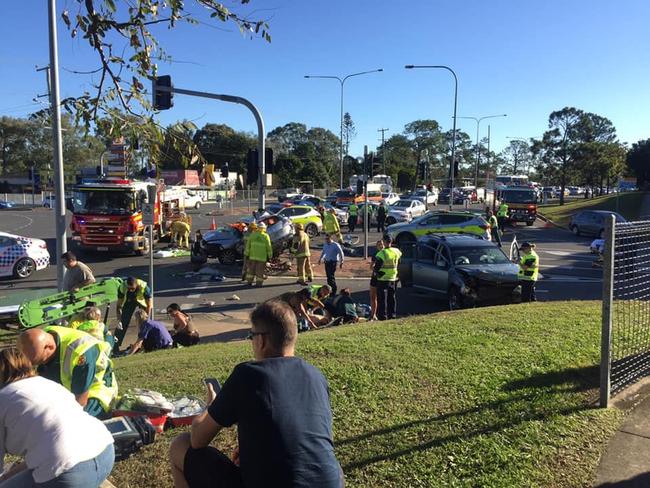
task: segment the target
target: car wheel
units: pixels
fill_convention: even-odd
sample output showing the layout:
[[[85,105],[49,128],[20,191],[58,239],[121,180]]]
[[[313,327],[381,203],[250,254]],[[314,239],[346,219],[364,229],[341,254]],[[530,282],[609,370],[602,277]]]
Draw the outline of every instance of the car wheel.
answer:
[[[599,233],[599,239],[605,239],[605,229],[601,229]]]
[[[527,226],[531,226],[535,223],[532,221],[527,221],[526,224]]]
[[[35,262],[30,258],[25,257],[20,259],[15,263],[13,272],[15,277],[23,279],[31,276],[35,269]]]
[[[145,237],[144,242],[144,244],[142,248],[135,251],[135,255],[138,256],[143,256],[148,254],[150,249],[150,245],[148,237]],[[148,233],[148,229],[144,231]]]
[[[220,264],[226,265],[230,265],[235,264],[237,256],[236,257],[236,252],[232,249],[225,249],[227,250],[222,250],[219,256],[219,260]]]
[[[580,236],[580,232],[578,227],[577,225],[573,225],[571,228],[572,233],[576,236]]]
[[[318,229],[316,225],[316,224],[311,223],[306,226],[305,231],[309,237],[316,237],[318,234]]]
[[[459,289],[454,286],[448,292],[448,302],[450,311],[462,309],[463,307],[463,299]]]
[[[197,201],[194,207],[197,210],[199,210],[201,206],[201,203]]]
[[[401,246],[409,244],[413,244],[417,241],[416,237],[412,234],[408,233],[403,233],[399,235],[398,234],[396,241],[398,246]]]

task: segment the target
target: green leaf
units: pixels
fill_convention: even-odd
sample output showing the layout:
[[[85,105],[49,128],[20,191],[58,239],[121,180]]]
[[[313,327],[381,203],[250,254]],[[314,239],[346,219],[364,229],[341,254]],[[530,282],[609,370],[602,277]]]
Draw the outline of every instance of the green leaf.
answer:
[[[116,12],[116,8],[115,4],[113,0],[105,0],[105,3],[109,10],[114,13]]]

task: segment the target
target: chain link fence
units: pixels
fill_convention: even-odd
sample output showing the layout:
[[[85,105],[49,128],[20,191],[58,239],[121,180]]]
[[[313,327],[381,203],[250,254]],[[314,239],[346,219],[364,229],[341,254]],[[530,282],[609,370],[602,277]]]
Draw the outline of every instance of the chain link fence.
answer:
[[[603,407],[608,406],[610,397],[650,374],[650,220],[616,223],[613,215],[606,229],[603,268],[604,272],[601,356],[601,383],[600,402]]]

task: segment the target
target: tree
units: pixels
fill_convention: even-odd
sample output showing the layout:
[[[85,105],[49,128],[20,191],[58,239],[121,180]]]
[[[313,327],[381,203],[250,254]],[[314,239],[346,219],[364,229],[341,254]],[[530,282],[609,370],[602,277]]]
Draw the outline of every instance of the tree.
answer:
[[[225,162],[229,162],[229,170],[240,174],[244,173],[246,157],[249,150],[256,148],[257,141],[255,137],[249,133],[241,131],[236,131],[227,125],[223,124],[214,124],[208,123],[194,134],[193,140],[198,148],[203,160],[206,162],[216,164],[217,167],[221,167]]]
[[[164,139],[158,150],[159,156],[156,160],[157,168],[166,170],[179,169],[186,169],[200,161],[200,154],[198,148],[193,142],[193,137],[197,127],[191,121],[181,121],[171,125],[164,131]]]
[[[267,140],[270,147],[273,147],[274,151],[280,154],[289,154],[296,151],[298,146],[307,142],[308,137],[306,124],[290,122],[281,127],[277,127],[267,134]]]
[[[511,140],[509,144],[502,152],[503,159],[506,161],[506,166],[503,168],[504,172],[511,174],[521,174],[524,170],[527,175],[532,159],[531,146],[526,140]]]
[[[6,175],[10,172],[27,172],[28,146],[29,122],[24,119],[2,116],[0,119],[0,159],[2,167],[2,175]]]
[[[349,153],[349,149],[350,141],[356,137],[356,128],[354,123],[349,112],[345,112],[343,120],[343,132],[344,152],[344,156]]]
[[[633,144],[626,157],[627,164],[634,173],[637,179],[637,186],[640,188],[646,188],[650,183],[650,139],[644,139]]]

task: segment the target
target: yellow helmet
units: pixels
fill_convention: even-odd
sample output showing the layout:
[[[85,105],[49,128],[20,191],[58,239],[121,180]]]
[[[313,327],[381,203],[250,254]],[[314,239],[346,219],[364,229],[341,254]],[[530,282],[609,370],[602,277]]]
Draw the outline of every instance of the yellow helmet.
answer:
[[[300,231],[304,230],[304,225],[302,223],[299,223],[295,224],[295,230],[300,230]]]
[[[253,222],[249,224],[248,228],[252,231],[256,230],[258,226],[257,225],[255,222]]]

